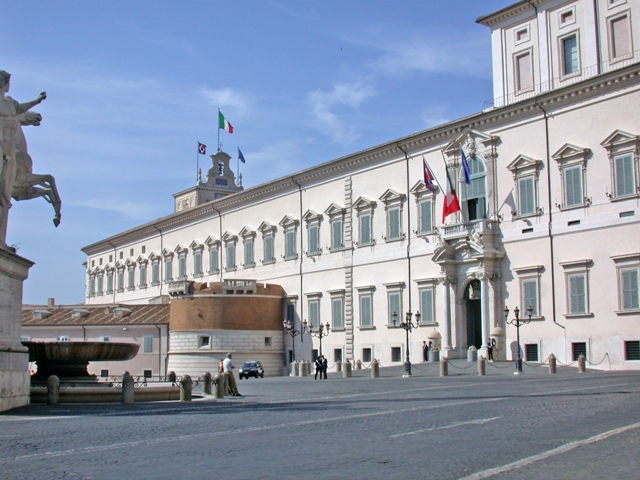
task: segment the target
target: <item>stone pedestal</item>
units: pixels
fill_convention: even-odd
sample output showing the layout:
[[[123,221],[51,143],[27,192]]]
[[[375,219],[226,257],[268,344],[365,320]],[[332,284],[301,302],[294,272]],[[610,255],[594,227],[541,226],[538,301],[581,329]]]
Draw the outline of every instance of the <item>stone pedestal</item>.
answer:
[[[21,326],[23,282],[27,277],[29,268],[34,264],[30,261],[0,247],[0,412],[28,404],[30,392],[30,378],[28,349],[21,344]]]

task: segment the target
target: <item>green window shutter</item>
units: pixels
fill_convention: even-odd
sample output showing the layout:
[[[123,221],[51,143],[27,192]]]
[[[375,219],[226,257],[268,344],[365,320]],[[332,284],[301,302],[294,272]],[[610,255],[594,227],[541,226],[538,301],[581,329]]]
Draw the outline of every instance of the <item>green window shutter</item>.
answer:
[[[253,243],[252,241],[248,241],[246,242],[245,243],[245,257],[244,262],[245,266],[248,266],[253,265]]]
[[[519,209],[520,207],[519,215],[528,215],[534,213],[535,209],[534,204],[534,184],[533,177],[527,177],[519,180],[519,186],[518,190],[519,196]]]
[[[295,241],[296,237],[295,235],[295,231],[290,231],[286,233],[285,240],[286,243],[285,248],[285,254],[286,258],[295,258]]]
[[[318,226],[313,225],[309,227],[308,231],[309,237],[309,253],[313,254],[318,253],[319,249],[318,242]]]
[[[420,203],[420,232],[424,234],[432,231],[432,200],[426,200]]]
[[[343,302],[341,298],[333,298],[332,301],[332,329],[343,329]]]
[[[574,206],[583,204],[582,184],[581,173],[581,166],[576,166],[565,169],[565,184],[566,206]]]
[[[395,312],[397,315],[396,321],[398,324],[403,321],[403,314],[401,310],[400,299],[400,293],[396,292],[388,293],[388,324],[393,325],[393,318],[392,314]]]
[[[630,154],[615,158],[616,190],[616,196],[619,197],[634,194],[633,156]]]
[[[319,320],[319,303],[316,299],[312,301],[310,301],[308,306],[309,308],[309,326],[314,330],[318,330]]]
[[[231,269],[235,268],[235,252],[234,245],[228,245],[226,248],[227,258],[226,267],[227,269]]]
[[[570,313],[575,314],[586,313],[586,294],[585,275],[576,275],[571,277],[570,278],[570,298],[571,296],[570,304],[571,308]]]
[[[372,326],[372,299],[370,295],[362,295],[360,298],[360,313],[361,327],[368,327]]]
[[[531,280],[523,282],[524,306],[523,304],[524,313],[529,306],[533,307],[532,308],[532,317],[538,317],[537,304],[538,304],[537,297],[537,280]]]
[[[360,241],[361,245],[367,245],[371,244],[371,214],[364,214],[360,216]]]
[[[342,220],[334,220],[332,223],[332,248],[334,250],[343,248],[342,233]]]
[[[422,289],[420,292],[421,316],[421,323],[434,323],[433,312],[433,289]]]
[[[273,237],[269,236],[270,237],[265,237],[264,242],[264,261],[267,262],[272,261],[274,257],[273,252]]]
[[[178,264],[179,268],[178,277],[179,279],[183,279],[186,278],[186,258],[185,256],[181,256],[178,260]]]
[[[198,276],[202,274],[202,253],[198,251],[194,253],[194,275]]]
[[[388,214],[388,220],[389,224],[388,229],[389,239],[391,240],[400,238],[400,211],[397,207],[392,209],[389,209]]]
[[[638,272],[637,268],[632,270],[626,270],[622,272],[623,302],[623,310],[635,310],[640,308],[639,302],[638,281]]]

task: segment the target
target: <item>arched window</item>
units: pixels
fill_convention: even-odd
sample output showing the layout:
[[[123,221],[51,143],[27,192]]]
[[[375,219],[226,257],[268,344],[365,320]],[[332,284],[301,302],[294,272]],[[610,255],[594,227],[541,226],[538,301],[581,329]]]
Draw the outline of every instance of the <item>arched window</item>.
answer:
[[[461,206],[464,218],[466,222],[486,218],[487,214],[486,209],[486,171],[484,161],[473,153],[467,160],[471,174],[470,177],[470,184],[464,183],[464,173],[461,169],[460,177],[463,182],[460,190],[462,202]]]

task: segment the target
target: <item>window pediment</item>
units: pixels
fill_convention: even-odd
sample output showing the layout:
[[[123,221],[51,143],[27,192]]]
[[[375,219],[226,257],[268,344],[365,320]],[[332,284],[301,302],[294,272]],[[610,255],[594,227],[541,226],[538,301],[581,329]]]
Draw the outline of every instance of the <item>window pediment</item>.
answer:
[[[387,205],[394,204],[399,204],[404,202],[406,195],[399,193],[392,189],[387,189],[380,198],[381,201]]]
[[[354,208],[358,211],[371,210],[377,207],[377,202],[366,198],[361,196],[354,202],[353,207]]]
[[[587,148],[580,147],[569,143],[568,142],[552,155],[552,158],[560,164],[567,162],[574,161],[578,161],[584,163],[586,163],[587,156],[591,153],[591,149]]]
[[[243,229],[239,232],[239,236],[246,240],[249,239],[253,238],[256,236],[256,232],[248,227],[246,226],[242,228]]]
[[[188,246],[194,251],[201,251],[204,249],[204,245],[201,243],[195,240],[191,242],[192,243]]]
[[[617,147],[631,146],[636,145],[640,143],[640,135],[635,135],[618,129],[616,130],[600,143],[600,145],[610,151]]]
[[[275,233],[277,229],[277,227],[269,223],[270,222],[263,221],[260,225],[257,230],[263,234],[264,235],[271,233]]]
[[[332,203],[325,211],[324,213],[330,217],[332,218],[338,216],[342,216],[345,214],[346,210],[345,208],[341,207],[334,203]]]
[[[174,256],[174,252],[170,250],[165,248],[162,252],[162,257],[166,258],[170,258]]]
[[[141,255],[136,259],[136,262],[140,265],[145,265],[149,262],[148,261],[146,258]]]
[[[133,267],[136,265],[136,261],[133,257],[126,259],[125,265],[129,268]]]
[[[220,244],[220,241],[215,238],[211,236],[209,236],[205,239],[204,244],[206,245],[210,248],[212,247]]]
[[[543,162],[540,160],[529,157],[525,155],[518,155],[506,168],[511,171],[514,175],[518,175],[519,171],[526,170],[538,170]]]
[[[444,151],[447,156],[454,156],[459,154],[461,146],[467,142],[467,137],[471,137],[476,145],[480,143],[486,148],[497,143],[499,141],[499,137],[472,129],[467,128],[444,148]]]
[[[309,223],[314,222],[318,223],[322,221],[323,219],[323,215],[316,212],[312,210],[308,210],[302,217],[305,222]]]
[[[222,241],[225,243],[234,243],[236,242],[238,237],[228,231],[224,233],[222,237]]]
[[[174,250],[174,252],[180,255],[185,253],[189,250],[187,248],[180,244],[178,244]]]
[[[279,225],[285,229],[293,228],[298,226],[299,221],[290,216],[286,215],[285,215],[281,221],[280,220]],[[309,210],[307,213],[312,211]],[[305,219],[304,216],[303,219]]]

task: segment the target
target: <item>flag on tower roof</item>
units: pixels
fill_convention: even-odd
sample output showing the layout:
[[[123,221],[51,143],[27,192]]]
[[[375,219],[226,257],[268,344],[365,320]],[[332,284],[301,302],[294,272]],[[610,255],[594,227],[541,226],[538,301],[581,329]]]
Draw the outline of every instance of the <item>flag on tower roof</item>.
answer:
[[[245,162],[246,164],[245,159],[239,147],[238,148],[238,156],[239,160],[244,164]]]
[[[219,111],[219,129],[222,129],[232,134],[233,132],[233,127],[228,121],[223,114]]]
[[[206,145],[199,142],[198,143],[198,153],[204,155],[206,154]]]

